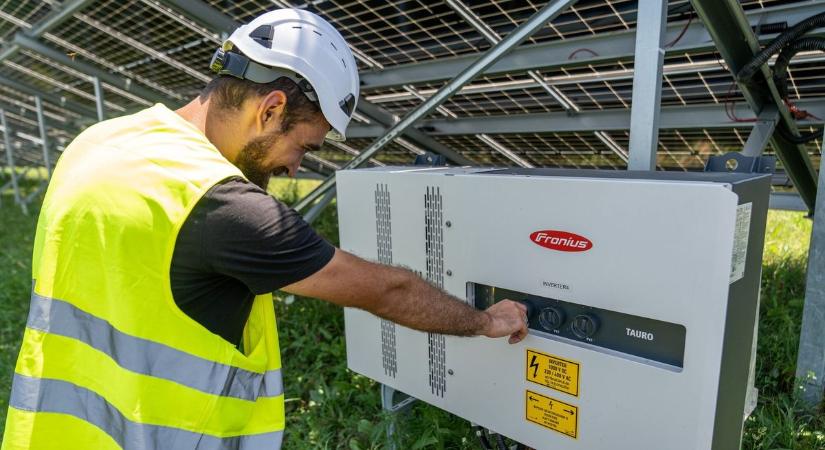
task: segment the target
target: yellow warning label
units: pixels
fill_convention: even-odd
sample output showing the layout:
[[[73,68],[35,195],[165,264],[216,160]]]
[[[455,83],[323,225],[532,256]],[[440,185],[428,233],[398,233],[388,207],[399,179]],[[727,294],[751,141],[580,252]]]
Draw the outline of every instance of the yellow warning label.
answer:
[[[575,396],[579,396],[579,378],[580,364],[572,361],[528,349],[526,355],[526,380]]]
[[[577,426],[578,408],[558,400],[527,390],[526,393],[526,419],[529,421],[571,437],[577,439]]]

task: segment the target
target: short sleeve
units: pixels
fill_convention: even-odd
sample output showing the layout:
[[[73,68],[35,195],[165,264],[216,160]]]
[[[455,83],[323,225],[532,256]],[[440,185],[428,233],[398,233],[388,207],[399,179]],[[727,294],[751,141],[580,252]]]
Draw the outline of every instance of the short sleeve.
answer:
[[[205,203],[207,213],[203,221],[202,248],[203,262],[215,272],[240,280],[256,295],[274,291],[308,277],[321,269],[332,259],[335,249],[309,226],[298,213],[253,184],[243,180],[233,179],[212,188],[201,201]]]

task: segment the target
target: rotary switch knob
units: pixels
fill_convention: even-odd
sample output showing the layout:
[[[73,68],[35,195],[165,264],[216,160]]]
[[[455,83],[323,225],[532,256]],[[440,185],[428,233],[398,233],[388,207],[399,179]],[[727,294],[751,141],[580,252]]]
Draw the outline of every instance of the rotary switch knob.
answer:
[[[539,315],[539,322],[542,327],[547,330],[554,330],[560,328],[565,320],[565,314],[563,310],[555,307],[547,307],[542,309]]]
[[[599,324],[597,318],[590,314],[582,314],[576,316],[573,320],[571,326],[571,330],[574,335],[580,339],[590,338],[599,330]]]

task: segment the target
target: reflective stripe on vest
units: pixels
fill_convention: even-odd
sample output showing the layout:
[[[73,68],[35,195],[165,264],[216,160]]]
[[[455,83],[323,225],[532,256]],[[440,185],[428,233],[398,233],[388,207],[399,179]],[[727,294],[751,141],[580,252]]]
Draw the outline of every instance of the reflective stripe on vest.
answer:
[[[282,395],[283,387],[280,369],[257,373],[204,359],[164,345],[128,335],[117,330],[105,321],[83,311],[67,302],[42,296],[32,292],[31,307],[27,324],[29,328],[76,339],[108,355],[121,367],[142,374],[170,380],[207,393],[253,401],[259,397],[273,397]]]
[[[95,425],[109,435],[125,450],[144,450],[148,449],[165,450],[189,449],[200,450],[277,450],[281,446],[283,431],[223,438],[216,437],[170,427],[139,423],[128,420],[116,408],[95,392],[61,380],[34,378],[15,373],[10,400],[10,406],[24,411],[68,414]]]
[[[177,307],[171,288],[170,269],[179,231],[198,202],[215,184],[244,175],[193,125],[161,104],[132,115],[119,117],[87,128],[65,149],[53,173],[42,205],[33,247],[32,277],[35,281],[28,320],[15,370],[11,398],[1,450],[95,449],[100,450],[278,450],[285,424],[283,388],[275,311],[271,294],[255,295],[243,331],[241,349],[212,332]]]

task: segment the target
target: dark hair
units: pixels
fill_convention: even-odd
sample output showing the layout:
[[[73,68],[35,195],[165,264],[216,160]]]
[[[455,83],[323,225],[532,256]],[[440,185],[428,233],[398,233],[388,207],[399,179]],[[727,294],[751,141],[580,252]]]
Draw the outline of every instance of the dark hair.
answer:
[[[227,75],[222,75],[213,79],[204,87],[199,96],[202,101],[210,97],[217,108],[223,111],[239,110],[245,100],[254,97],[261,97],[277,90],[284,92],[287,100],[281,127],[283,132],[288,132],[296,123],[314,120],[321,112],[319,106],[304,95],[298,85],[288,78],[284,77],[279,78],[272,82],[264,84],[242,79]]]

